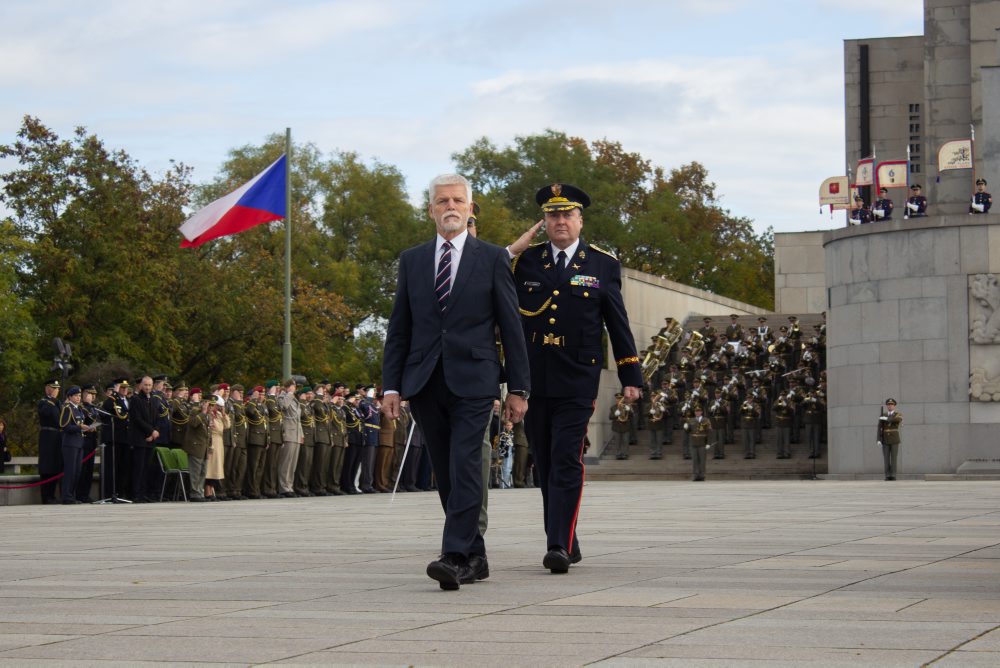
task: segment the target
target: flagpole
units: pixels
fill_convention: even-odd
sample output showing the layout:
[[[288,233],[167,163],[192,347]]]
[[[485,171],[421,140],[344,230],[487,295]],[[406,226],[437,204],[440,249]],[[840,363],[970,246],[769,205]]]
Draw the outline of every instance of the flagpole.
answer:
[[[292,220],[291,211],[291,166],[292,156],[291,133],[290,128],[286,128],[285,143],[285,168],[286,172],[285,215],[285,290],[284,313],[284,341],[282,351],[282,379],[291,378],[292,368],[291,315],[291,245],[292,241],[291,224]]]
[[[976,193],[976,176],[975,153],[974,145],[975,143],[975,138],[974,125],[970,123],[970,154],[972,165],[972,186],[973,184],[972,192]]]

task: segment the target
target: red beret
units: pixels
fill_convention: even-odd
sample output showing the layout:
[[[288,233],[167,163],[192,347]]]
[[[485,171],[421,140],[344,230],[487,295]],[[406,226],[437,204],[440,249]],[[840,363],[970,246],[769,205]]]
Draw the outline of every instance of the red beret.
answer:
[[[258,385],[253,388],[252,392],[265,392],[265,390],[264,386]]]
[[[221,390],[226,390],[231,389],[229,385],[225,383],[220,383],[218,387]]]
[[[195,388],[191,388],[189,393],[192,394],[198,394],[202,393],[202,389],[198,387],[193,387]]]

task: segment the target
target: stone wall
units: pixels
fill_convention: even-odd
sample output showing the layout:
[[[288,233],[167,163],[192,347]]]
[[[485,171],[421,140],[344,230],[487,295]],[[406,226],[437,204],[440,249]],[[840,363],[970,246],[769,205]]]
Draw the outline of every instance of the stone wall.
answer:
[[[875,428],[881,404],[889,396],[896,398],[904,418],[901,472],[908,473],[954,473],[965,460],[995,456],[1000,439],[1000,403],[970,402],[970,276],[1000,273],[1000,226],[989,224],[995,216],[973,217],[965,214],[861,226],[827,232],[825,246],[827,282],[830,292],[828,319],[829,443],[831,474],[878,473],[882,471],[882,456],[875,444]]]
[[[775,297],[775,313],[820,313],[827,310],[827,295],[825,277],[825,254],[823,246],[824,232],[802,232],[798,233],[775,233],[774,238]]]

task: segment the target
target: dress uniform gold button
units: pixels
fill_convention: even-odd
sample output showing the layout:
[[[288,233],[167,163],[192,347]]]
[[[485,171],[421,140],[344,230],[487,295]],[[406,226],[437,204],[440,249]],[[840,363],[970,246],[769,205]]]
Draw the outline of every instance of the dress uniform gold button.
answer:
[[[554,295],[552,296],[559,296],[559,294],[560,294],[558,290],[554,290],[552,294]]]
[[[556,323],[556,319],[554,318],[550,318],[549,320],[549,324],[554,324]]]
[[[596,359],[594,358],[592,358],[591,362],[592,364],[596,364]]]
[[[557,310],[558,309],[558,305],[556,304],[552,304],[550,308],[553,310]]]
[[[584,297],[589,297],[589,291],[585,291],[583,294]]]

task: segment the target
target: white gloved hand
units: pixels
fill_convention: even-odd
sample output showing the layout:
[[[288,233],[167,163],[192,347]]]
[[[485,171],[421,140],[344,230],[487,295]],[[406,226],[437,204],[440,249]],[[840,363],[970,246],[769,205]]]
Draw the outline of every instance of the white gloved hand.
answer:
[[[983,204],[973,203],[971,204],[972,208],[976,211],[980,213],[984,212],[985,208]]]
[[[888,419],[888,417],[886,416],[880,416],[879,420],[882,421],[887,421]]]
[[[877,441],[877,446],[882,447],[883,443],[881,441]]]
[[[919,206],[917,204],[908,202],[906,205],[911,211],[916,212],[919,210]]]
[[[885,214],[884,210],[882,209],[873,209],[873,211],[874,217],[879,218],[879,219],[884,218]]]
[[[617,417],[621,415],[621,411],[619,410],[615,410],[614,413],[615,416]]]

